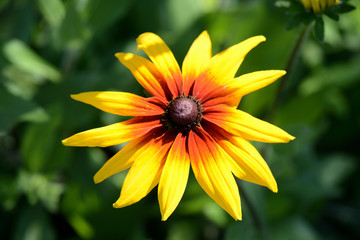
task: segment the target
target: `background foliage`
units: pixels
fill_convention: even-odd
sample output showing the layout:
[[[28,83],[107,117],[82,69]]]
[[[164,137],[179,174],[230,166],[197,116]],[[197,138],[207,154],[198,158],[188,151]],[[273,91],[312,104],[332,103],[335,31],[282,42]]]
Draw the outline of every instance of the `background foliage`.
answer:
[[[285,129],[298,138],[289,144],[257,144],[271,168],[279,184],[279,193],[275,194],[260,186],[241,182],[242,187],[255,208],[266,231],[260,234],[247,205],[243,202],[243,221],[235,222],[202,191],[192,175],[181,204],[167,222],[161,222],[156,191],[138,203],[122,209],[113,209],[111,204],[117,199],[125,173],[118,174],[98,185],[93,184],[92,177],[102,164],[122,146],[110,148],[74,148],[62,146],[61,140],[77,132],[123,120],[122,117],[104,113],[89,106],[70,99],[69,94],[87,91],[114,90],[145,94],[130,72],[115,59],[114,52],[136,52],[136,36],[147,31],[158,33],[169,45],[181,63],[190,45],[202,30],[207,29],[213,41],[213,54],[254,35],[266,35],[267,41],[250,52],[238,73],[269,69],[283,69],[300,28],[286,30],[289,18],[282,9],[275,8],[274,1],[233,0],[65,0],[0,0],[0,235],[2,239],[249,239],[360,239],[360,176],[359,172],[360,94],[360,15],[358,10],[342,15],[338,23],[325,17],[325,39],[323,44],[311,36],[304,46],[300,60],[295,71],[288,80],[281,103],[269,117],[269,110],[273,104],[279,83],[275,83],[244,98],[239,107],[262,119],[271,118],[271,122]],[[359,9],[360,1],[354,0],[350,2]]]

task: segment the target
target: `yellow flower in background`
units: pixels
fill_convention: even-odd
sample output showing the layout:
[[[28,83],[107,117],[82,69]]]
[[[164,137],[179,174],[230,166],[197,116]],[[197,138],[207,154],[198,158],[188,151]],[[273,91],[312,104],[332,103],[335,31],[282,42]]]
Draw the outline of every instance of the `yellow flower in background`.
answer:
[[[338,4],[338,0],[301,0],[302,3],[306,9],[312,9],[315,13],[319,13],[324,11],[325,9],[337,4]]]
[[[129,53],[119,53],[115,55],[133,74],[136,79],[149,93],[152,97],[144,98],[130,93],[120,92],[88,92],[72,95],[73,99],[89,104],[104,111],[115,114],[134,117],[126,121],[81,132],[63,140],[63,145],[72,146],[105,147],[129,142],[126,146],[106,162],[93,178],[98,183],[119,172],[130,168],[123,184],[119,199],[114,203],[114,207],[118,208],[127,206],[137,202],[147,195],[158,184],[158,197],[162,220],[166,220],[178,205],[186,188],[190,165],[197,180],[206,193],[236,220],[242,219],[239,191],[233,175],[246,181],[265,186],[274,192],[278,191],[277,184],[266,162],[248,140],[274,143],[287,142],[295,138],[278,127],[254,117],[236,108],[243,96],[266,86],[285,74],[282,70],[259,71],[243,75],[235,78],[235,74],[246,55],[250,50],[266,39],[262,36],[255,36],[233,46],[214,56],[211,53],[211,42],[208,34],[205,30],[193,43],[184,60],[181,70],[171,51],[159,36],[152,33],[141,34],[137,39],[138,49],[144,50],[151,60]]]

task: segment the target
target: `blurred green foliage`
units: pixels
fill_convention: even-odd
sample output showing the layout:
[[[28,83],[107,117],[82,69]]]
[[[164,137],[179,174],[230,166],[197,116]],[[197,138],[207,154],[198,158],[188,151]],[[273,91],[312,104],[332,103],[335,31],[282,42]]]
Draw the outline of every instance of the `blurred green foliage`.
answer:
[[[62,139],[80,131],[124,120],[119,116],[111,115],[70,99],[69,94],[87,91],[116,90],[146,95],[128,70],[115,59],[114,52],[136,52],[136,37],[143,32],[150,31],[157,33],[167,42],[180,63],[192,42],[202,30],[207,29],[213,41],[213,53],[218,52],[253,35],[266,35],[267,41],[250,52],[240,69],[238,74],[265,69],[284,69],[299,29],[286,30],[288,16],[271,1],[237,0],[140,0],[136,1],[126,0],[0,0],[0,9],[0,234],[3,239],[261,239],[266,236],[270,239],[360,239],[360,189],[357,185],[360,181],[359,167],[360,101],[360,15],[358,10],[342,15],[340,21],[334,22],[325,18],[325,40],[322,44],[311,36],[304,46],[302,54],[295,71],[288,80],[282,101],[273,115],[271,122],[285,129],[298,138],[289,144],[255,144],[268,162],[278,182],[280,192],[275,194],[260,186],[242,182],[242,187],[255,207],[268,233],[260,234],[246,205],[243,200],[243,221],[235,222],[205,194],[191,175],[183,200],[168,221],[161,223],[156,191],[138,203],[122,209],[112,209],[112,203],[117,199],[126,173],[120,173],[97,185],[93,184],[92,177],[102,164],[122,146],[103,149],[97,148],[71,148],[60,145]],[[265,118],[274,101],[279,83],[275,83],[245,97],[239,107],[261,118]],[[359,0],[349,1],[359,9]]]

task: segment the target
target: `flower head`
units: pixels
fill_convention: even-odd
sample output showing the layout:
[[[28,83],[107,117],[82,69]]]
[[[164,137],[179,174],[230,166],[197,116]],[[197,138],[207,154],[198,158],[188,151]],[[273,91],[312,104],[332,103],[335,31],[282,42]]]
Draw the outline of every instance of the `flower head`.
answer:
[[[302,3],[306,9],[310,9],[314,11],[315,13],[319,13],[324,11],[326,9],[334,5],[338,4],[338,0],[301,0]]]
[[[86,103],[110,113],[134,117],[126,121],[81,132],[63,140],[63,145],[74,146],[106,147],[130,141],[126,146],[107,161],[94,177],[95,184],[101,182],[105,179],[121,171],[130,168],[124,181],[119,199],[113,204],[117,208],[131,205],[144,197],[158,184],[158,196],[162,220],[166,220],[179,204],[186,187],[190,165],[197,180],[205,192],[236,220],[241,219],[240,195],[233,175],[241,179],[268,187],[272,192],[277,192],[277,184],[267,164],[248,140],[277,143],[290,141],[295,138],[279,128],[237,109],[238,104],[243,96],[267,85],[284,75],[286,71],[276,70],[260,71],[247,74],[234,78],[240,65],[249,51],[266,39],[262,36],[252,37],[214,56],[211,55],[211,43],[208,34],[205,30],[193,43],[184,60],[181,70],[171,51],[159,36],[152,33],[141,34],[137,39],[138,49],[144,50],[151,60],[129,53],[120,53],[114,54],[133,74],[136,79],[152,96],[147,98],[124,92],[88,92],[72,95],[73,99]]]

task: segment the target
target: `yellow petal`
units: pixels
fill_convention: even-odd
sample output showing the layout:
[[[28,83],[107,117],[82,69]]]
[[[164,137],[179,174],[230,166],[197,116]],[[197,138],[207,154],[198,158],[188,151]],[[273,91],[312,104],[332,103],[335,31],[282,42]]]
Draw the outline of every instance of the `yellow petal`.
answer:
[[[188,178],[190,165],[190,161],[186,151],[186,137],[181,134],[178,134],[170,150],[165,163],[161,176],[158,188],[158,196],[161,214],[162,216],[162,221],[165,221],[172,213],[178,205],[182,197],[185,190]]]
[[[229,166],[236,177],[240,179],[264,186],[268,187],[271,191],[277,192],[277,185],[275,180],[267,164],[258,152],[255,147],[251,145],[248,141],[238,137],[236,137],[215,125],[211,125],[203,124],[204,129],[208,134],[214,138],[216,143],[219,144],[218,153],[223,155],[216,158],[224,158],[229,164]]]
[[[146,53],[162,75],[164,77],[173,96],[177,96],[180,91],[182,87],[182,79],[180,69],[178,64],[172,52],[165,43],[160,37],[153,33],[142,33],[137,39],[138,49],[142,49]]]
[[[245,139],[263,142],[278,143],[283,143],[295,139],[295,138],[283,130],[276,126],[264,121],[254,117],[247,113],[240,110],[235,110],[231,108],[225,106],[221,109],[227,110],[224,112],[212,113],[208,113],[202,117],[205,119],[219,126],[229,132]]]
[[[320,9],[322,10],[326,8],[329,1],[330,0],[320,0],[319,3]]]
[[[241,138],[236,138],[236,141],[228,141],[224,140],[219,143],[228,154],[232,157],[233,161],[229,161],[232,167],[233,172],[235,176],[243,180],[267,187],[274,192],[278,192],[277,184],[266,162],[257,151],[250,143],[245,140]]]
[[[126,177],[124,181],[119,199],[112,205],[116,208],[124,207],[130,205],[139,201],[144,197],[158,184],[161,174],[164,162],[169,149],[171,146],[172,142],[166,135],[157,140],[153,139],[151,144],[148,148],[141,152],[135,160]]]
[[[241,209],[239,192],[234,178],[226,162],[222,159],[215,159],[214,155],[216,151],[215,145],[211,144],[211,140],[204,135],[200,136],[190,131],[189,138],[189,142],[188,146],[192,168],[195,176],[200,185],[206,193],[236,220],[241,220]]]
[[[314,12],[320,12],[321,10],[319,0],[313,0],[312,2],[311,0],[312,6],[312,8]]]
[[[78,133],[62,141],[63,145],[70,146],[105,147],[116,145],[126,142],[139,137],[145,134],[155,127],[161,126],[160,120],[152,120],[146,121],[139,117],[135,117],[135,118],[122,122],[102,127],[89,130]]]
[[[202,106],[205,108],[211,107],[215,105],[224,104],[232,107],[236,107],[239,105],[241,98],[245,95],[249,93],[257,90],[264,87],[278,79],[278,78],[282,76],[287,72],[280,70],[267,70],[263,71],[259,71],[243,75],[237,78],[230,80],[227,84],[222,87],[215,87],[209,92],[205,95],[203,95],[202,102]]]
[[[160,74],[152,62],[145,58],[129,53],[116,53],[115,55],[121,63],[129,69],[140,84],[151,94],[158,97],[166,99],[165,93],[161,84],[165,84],[162,79]]]
[[[215,55],[211,60],[207,68],[209,72],[211,77],[213,77],[216,82],[221,83],[225,83],[230,80],[233,79],[240,65],[249,51],[255,47],[260,43],[266,40],[264,36],[256,36],[248,39],[227,49],[222,52]]]
[[[201,101],[205,101],[211,97],[214,93],[222,91],[227,88],[227,83],[233,79],[238,69],[248,52],[260,43],[266,40],[264,36],[256,36],[246,40],[227,49],[211,58],[210,62],[207,65],[203,72],[205,72],[196,80],[194,85],[193,92],[197,99]]]
[[[182,67],[183,78],[185,83],[184,84],[184,95],[188,95],[191,86],[197,77],[203,70],[206,65],[207,65],[211,58],[211,43],[210,38],[207,31],[203,31],[199,36],[193,43],[184,59]]]
[[[139,138],[135,139],[131,141],[122,149],[107,161],[95,175],[94,180],[95,183],[99,183],[111,176],[124,170],[132,166],[134,160],[138,158],[140,154],[146,150],[152,142],[150,141],[152,137],[148,136],[154,133],[149,133]]]
[[[309,0],[301,0],[302,3],[306,9],[312,8],[311,7],[311,1]]]
[[[236,93],[242,96],[262,88],[270,84],[279,78],[286,74],[286,71],[280,70],[267,70],[263,71],[258,71],[242,75],[239,77],[234,79],[228,84],[229,88],[237,89]]]
[[[72,98],[78,101],[84,102],[104,111],[115,114],[126,116],[142,116],[161,115],[164,111],[160,106],[151,103],[151,98],[146,99],[131,93],[105,91],[107,92],[88,92],[77,94],[71,95]]]
[[[262,88],[270,84],[279,78],[286,74],[286,71],[280,70],[267,70],[263,71],[259,71],[246,74],[242,75],[241,76],[230,81],[227,85],[226,93],[223,95],[228,96],[229,101],[223,102],[230,106],[234,107],[238,106],[242,97],[247,94]],[[214,100],[209,100],[212,101]]]

